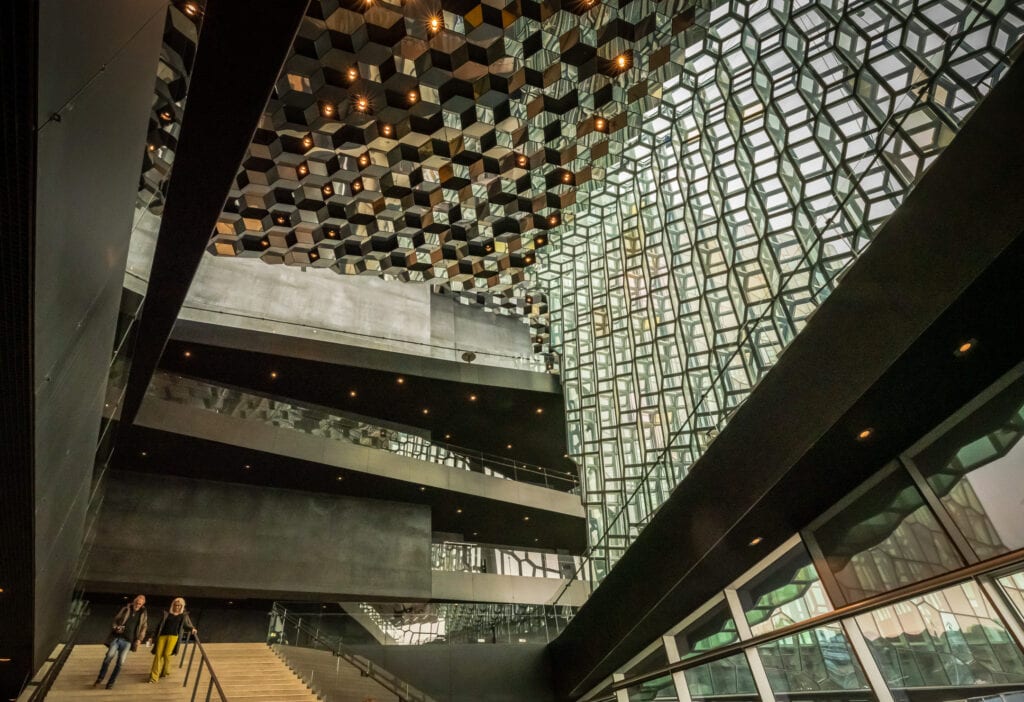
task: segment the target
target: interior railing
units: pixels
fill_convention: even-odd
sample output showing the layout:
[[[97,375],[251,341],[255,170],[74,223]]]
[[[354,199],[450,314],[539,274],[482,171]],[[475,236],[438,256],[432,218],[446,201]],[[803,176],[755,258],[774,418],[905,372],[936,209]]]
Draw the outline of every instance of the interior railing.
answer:
[[[499,478],[528,483],[564,492],[579,493],[579,478],[573,472],[548,468],[437,441],[416,433],[412,427],[399,428],[382,423],[370,423],[367,418],[304,402],[299,404],[294,401],[256,393],[231,386],[159,371],[154,374],[146,394],[154,398],[324,438],[386,451],[407,457]]]
[[[17,702],[37,702],[45,699],[54,682],[59,675],[70,654],[73,649],[79,632],[83,623],[89,616],[91,609],[88,601],[77,595],[72,601],[62,638],[62,645],[58,646],[33,678],[27,682],[17,699]]]
[[[329,651],[336,657],[353,666],[362,676],[370,678],[398,697],[400,702],[435,702],[431,697],[400,679],[366,657],[357,654],[342,644],[340,638],[323,634],[301,616],[290,613],[278,603],[274,603],[271,614],[271,620],[283,625],[285,630],[295,637],[288,641],[288,645],[319,650]],[[331,702],[329,693],[320,687],[314,673],[309,675],[305,682],[313,688],[324,702]],[[268,643],[282,643],[268,635]]]
[[[179,669],[185,667],[185,671],[182,687],[188,688],[190,677],[192,682],[191,702],[195,702],[201,686],[204,668],[207,672],[208,681],[206,685],[205,702],[210,702],[213,698],[213,693],[216,689],[217,697],[221,702],[229,702],[227,697],[197,634],[190,634],[186,633],[183,639],[183,646],[179,660]],[[194,666],[195,654],[198,649],[200,656],[198,663]],[[187,655],[188,663],[186,668],[185,659]],[[191,676],[194,667],[195,675]]]

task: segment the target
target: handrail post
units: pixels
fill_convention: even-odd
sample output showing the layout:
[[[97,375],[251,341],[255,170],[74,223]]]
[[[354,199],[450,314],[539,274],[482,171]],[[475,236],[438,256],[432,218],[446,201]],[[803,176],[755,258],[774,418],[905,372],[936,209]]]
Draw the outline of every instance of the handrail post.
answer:
[[[197,669],[196,676],[194,680],[193,688],[192,693],[190,698],[190,702],[195,702],[198,686],[201,676],[203,666],[203,662],[202,657],[200,663]]]
[[[211,673],[210,683],[209,681],[205,702],[210,702],[213,688],[213,678]]]
[[[191,673],[196,647],[193,645],[192,649],[182,686],[185,687],[187,686],[188,680]],[[183,655],[182,662],[184,659],[184,653]]]

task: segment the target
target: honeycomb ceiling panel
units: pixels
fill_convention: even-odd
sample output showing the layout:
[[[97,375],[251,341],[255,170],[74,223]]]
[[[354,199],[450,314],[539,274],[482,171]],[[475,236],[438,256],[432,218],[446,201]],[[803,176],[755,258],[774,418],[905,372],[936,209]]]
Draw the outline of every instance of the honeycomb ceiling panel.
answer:
[[[694,22],[691,0],[626,2],[505,0],[390,3],[379,0],[314,0],[279,78],[207,250],[214,255],[253,257],[265,262],[432,283],[459,295],[488,293],[488,306],[515,314],[526,302],[526,271],[536,263],[537,254],[572,216],[578,189],[604,173],[602,167],[622,153],[633,124],[659,93],[658,72],[680,52],[682,32]]]

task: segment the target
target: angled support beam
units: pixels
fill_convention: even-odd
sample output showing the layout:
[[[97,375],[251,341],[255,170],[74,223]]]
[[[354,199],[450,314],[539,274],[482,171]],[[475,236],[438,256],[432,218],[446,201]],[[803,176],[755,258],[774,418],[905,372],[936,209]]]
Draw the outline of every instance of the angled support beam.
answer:
[[[309,0],[282,0],[254,5],[246,0],[211,0],[207,6],[180,137],[153,262],[147,297],[140,319],[136,346],[121,412],[121,420],[131,424],[138,411],[153,372],[158,363],[240,165],[304,15]]]

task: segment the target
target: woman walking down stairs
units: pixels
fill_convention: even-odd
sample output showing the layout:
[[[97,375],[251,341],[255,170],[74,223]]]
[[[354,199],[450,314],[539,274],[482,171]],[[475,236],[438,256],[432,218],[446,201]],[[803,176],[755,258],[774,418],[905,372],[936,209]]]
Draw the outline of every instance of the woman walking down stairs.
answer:
[[[187,687],[181,687],[186,669],[177,667],[178,659],[174,659],[171,675],[156,684],[148,684],[152,657],[144,650],[128,655],[114,688],[92,687],[107,647],[100,645],[79,645],[74,648],[46,698],[46,702],[107,702],[124,701],[153,702],[190,702],[192,690],[192,677]],[[229,702],[314,702],[318,699],[306,686],[266,645],[261,643],[221,644],[203,644]],[[204,669],[196,700],[204,700],[209,677]],[[219,700],[215,690],[210,700]]]

